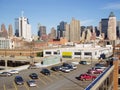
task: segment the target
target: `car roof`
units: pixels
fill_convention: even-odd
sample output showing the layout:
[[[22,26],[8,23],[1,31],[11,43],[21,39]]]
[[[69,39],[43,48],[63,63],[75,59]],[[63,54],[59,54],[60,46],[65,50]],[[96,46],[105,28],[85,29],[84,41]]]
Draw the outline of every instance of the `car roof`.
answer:
[[[14,78],[22,78],[22,76],[17,76]]]

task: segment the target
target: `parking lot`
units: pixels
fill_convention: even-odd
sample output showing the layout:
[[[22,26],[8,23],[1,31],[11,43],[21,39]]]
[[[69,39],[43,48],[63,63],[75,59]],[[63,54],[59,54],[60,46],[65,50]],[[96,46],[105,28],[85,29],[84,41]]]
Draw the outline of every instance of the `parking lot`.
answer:
[[[17,85],[14,81],[15,76],[19,75],[18,74],[10,76],[11,77],[0,77],[0,90],[84,90],[84,88],[92,81],[81,81],[76,78],[76,76],[77,78],[80,74],[85,73],[91,68],[91,65],[84,65],[78,64],[77,67],[77,69],[72,71],[68,73],[62,72],[60,71],[56,72],[49,69],[52,67],[48,67],[48,68],[51,72],[51,75],[50,76],[46,76],[40,73],[40,72],[42,68],[34,69],[30,69],[24,70],[19,73],[20,76],[22,76],[25,82],[23,85]],[[37,86],[35,87],[29,87],[27,83],[27,81],[31,79],[29,76],[30,73],[34,73],[33,72],[38,74],[39,78],[36,80]]]

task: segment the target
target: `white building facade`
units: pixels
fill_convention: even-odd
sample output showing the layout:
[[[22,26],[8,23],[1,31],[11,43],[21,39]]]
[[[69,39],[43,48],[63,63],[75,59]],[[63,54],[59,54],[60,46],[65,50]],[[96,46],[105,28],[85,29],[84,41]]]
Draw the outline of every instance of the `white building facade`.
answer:
[[[75,59],[73,58],[88,59],[98,59],[99,58],[101,54],[105,54],[106,56],[111,54],[113,52],[113,48],[112,45],[106,45],[106,47],[94,46],[91,44],[80,44],[82,45],[77,45],[74,47],[64,48],[52,49],[48,49],[43,51],[43,55],[44,57],[47,56],[60,56],[62,58],[72,58]]]
[[[16,18],[15,21],[15,34],[17,37],[21,37],[27,41],[32,41],[31,34],[31,24],[30,26],[29,22],[27,18],[22,16],[23,17]]]
[[[0,38],[0,49],[14,49],[14,42],[12,41],[10,40],[12,39]]]

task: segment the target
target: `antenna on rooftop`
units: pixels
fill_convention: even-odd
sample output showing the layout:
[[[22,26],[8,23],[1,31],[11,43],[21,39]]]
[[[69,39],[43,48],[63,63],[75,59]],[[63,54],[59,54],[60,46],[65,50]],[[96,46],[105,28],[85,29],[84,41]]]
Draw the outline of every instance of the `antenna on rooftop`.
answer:
[[[21,15],[23,18],[24,11],[21,11]]]

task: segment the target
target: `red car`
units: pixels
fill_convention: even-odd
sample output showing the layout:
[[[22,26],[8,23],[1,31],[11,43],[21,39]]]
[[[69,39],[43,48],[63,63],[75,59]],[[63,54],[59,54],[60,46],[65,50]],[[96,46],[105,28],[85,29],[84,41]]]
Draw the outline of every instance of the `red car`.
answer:
[[[81,74],[78,78],[83,81],[86,80],[93,80],[97,77],[96,76],[87,74],[85,73],[86,74]]]
[[[89,69],[87,73],[90,74],[98,74],[102,73],[102,70],[93,69]]]

